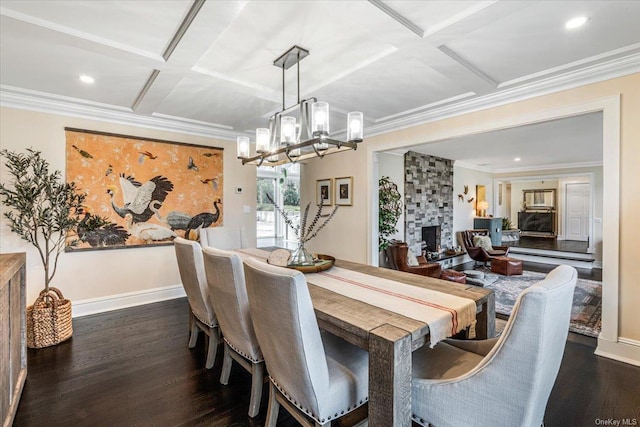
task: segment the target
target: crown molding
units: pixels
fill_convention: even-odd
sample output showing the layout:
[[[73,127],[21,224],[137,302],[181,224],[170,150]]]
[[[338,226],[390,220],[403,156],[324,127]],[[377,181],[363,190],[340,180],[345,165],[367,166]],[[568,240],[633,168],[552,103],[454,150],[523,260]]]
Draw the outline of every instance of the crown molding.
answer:
[[[527,172],[549,170],[562,170],[571,169],[586,168],[603,167],[603,161],[597,161],[595,162],[569,163],[549,164],[537,166],[533,166],[513,168],[501,168],[491,169],[492,173],[506,173]]]
[[[481,166],[470,163],[463,161],[458,160],[454,160],[454,164],[453,162],[454,167],[462,167],[462,168],[474,170],[482,172],[492,173],[495,171],[494,170],[488,167]]]
[[[374,136],[444,119],[540,96],[635,73],[640,72],[640,51],[624,57],[612,60],[538,81],[507,89],[491,94],[454,103],[435,109],[414,114],[365,127],[366,136]],[[36,111],[128,125],[227,140],[233,140],[244,133],[234,131],[225,126],[198,121],[155,114],[150,116],[137,114],[130,108],[117,106],[42,92],[23,89],[0,84],[0,106]]]
[[[366,135],[370,137],[449,118],[541,96],[640,72],[640,51],[622,58],[618,58],[605,62],[526,84],[511,88],[428,111],[370,126],[365,129]]]
[[[186,134],[201,136],[226,140],[235,140],[239,133],[204,122],[184,119],[161,115],[155,115],[149,116],[136,114],[129,108],[83,100],[75,98],[18,88],[0,84],[0,106],[82,118],[100,121]]]

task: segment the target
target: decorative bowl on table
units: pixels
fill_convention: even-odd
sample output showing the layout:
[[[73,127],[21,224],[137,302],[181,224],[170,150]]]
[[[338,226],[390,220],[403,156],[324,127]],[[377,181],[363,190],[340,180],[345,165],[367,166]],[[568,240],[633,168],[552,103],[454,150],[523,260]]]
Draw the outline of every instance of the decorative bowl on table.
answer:
[[[272,252],[266,261],[270,264],[288,268],[295,269],[304,273],[316,273],[330,269],[335,263],[335,258],[331,256],[322,254],[313,254],[314,261],[314,265],[289,265],[290,252],[285,249],[279,249]]]

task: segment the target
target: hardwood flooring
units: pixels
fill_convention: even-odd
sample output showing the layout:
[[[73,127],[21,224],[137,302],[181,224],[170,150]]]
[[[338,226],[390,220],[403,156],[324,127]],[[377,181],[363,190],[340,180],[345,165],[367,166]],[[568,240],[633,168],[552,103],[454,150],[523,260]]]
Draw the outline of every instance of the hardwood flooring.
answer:
[[[506,242],[505,245],[515,247],[549,250],[565,252],[583,253],[587,253],[588,247],[588,242],[584,241],[557,240],[556,238],[551,238],[529,237],[523,236],[518,241],[512,242]]]
[[[263,426],[266,413],[267,389],[265,385],[261,413],[253,420],[247,415],[251,377],[244,369],[234,366],[228,386],[219,385],[222,350],[213,369],[205,370],[206,346],[202,334],[195,349],[188,349],[188,306],[184,298],[74,319],[74,337],[59,346],[28,351],[28,375],[14,426],[205,426]],[[640,424],[640,368],[607,359],[594,356],[595,339],[570,334],[559,375],[549,400],[545,421],[546,427],[595,426],[598,420],[615,419],[635,419]],[[298,426],[293,419],[281,409],[278,426]]]

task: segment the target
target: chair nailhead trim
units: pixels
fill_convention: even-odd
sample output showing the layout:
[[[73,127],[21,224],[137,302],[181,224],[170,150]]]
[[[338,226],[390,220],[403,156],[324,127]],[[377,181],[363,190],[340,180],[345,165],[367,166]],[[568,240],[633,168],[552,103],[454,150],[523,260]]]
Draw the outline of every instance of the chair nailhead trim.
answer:
[[[254,363],[260,363],[264,361],[264,359],[257,359],[253,358],[250,356],[239,350],[234,346],[224,337],[223,336],[224,341],[228,344],[230,348],[232,348],[235,352],[243,357],[248,360]]]
[[[194,312],[192,310],[192,313],[194,316],[196,318],[201,322],[211,328],[217,327],[218,326],[217,321],[216,322],[214,318],[214,322],[215,323],[211,324],[209,322],[202,319]]]
[[[295,406],[304,413],[308,415],[313,419],[318,422],[323,423],[332,419],[331,415],[321,420],[318,416],[308,409],[299,404],[289,396],[289,394],[272,378],[274,377],[269,376],[270,380],[279,391]],[[359,405],[354,404],[353,406],[348,406],[347,412],[351,410],[368,401],[368,395],[364,399],[360,400]],[[337,412],[333,418],[337,418],[338,414]],[[345,413],[344,409],[341,414]]]

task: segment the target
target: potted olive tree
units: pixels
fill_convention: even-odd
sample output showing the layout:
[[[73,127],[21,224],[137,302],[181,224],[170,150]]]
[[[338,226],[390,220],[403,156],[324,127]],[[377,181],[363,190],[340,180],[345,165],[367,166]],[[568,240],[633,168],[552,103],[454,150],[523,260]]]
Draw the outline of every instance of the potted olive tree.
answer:
[[[71,302],[63,297],[59,290],[49,286],[56,272],[59,256],[64,250],[69,232],[76,229],[79,222],[78,214],[86,195],[78,191],[75,183],[65,183],[59,170],[50,173],[48,163],[39,152],[28,148],[26,153],[16,153],[5,150],[0,151],[0,156],[6,159],[5,166],[10,178],[7,183],[0,183],[0,194],[1,202],[7,209],[3,214],[7,221],[9,229],[36,247],[43,265],[45,280],[43,289],[33,305],[27,307],[27,345],[33,349],[55,345],[72,336]],[[75,239],[71,244],[78,243]]]
[[[388,262],[386,258],[386,249],[389,243],[389,237],[398,232],[396,227],[398,220],[402,213],[403,203],[396,184],[388,177],[384,176],[379,179],[379,252],[379,266],[387,266]]]

